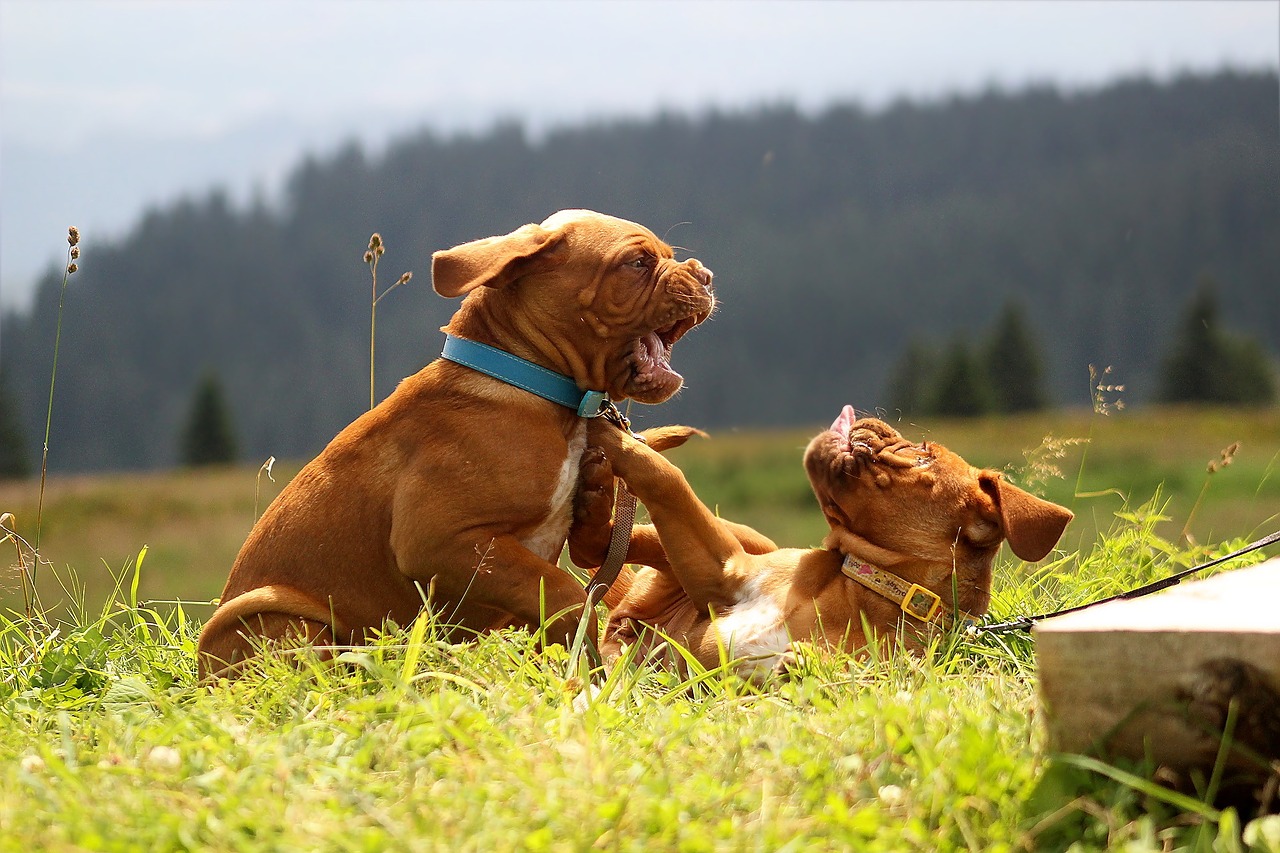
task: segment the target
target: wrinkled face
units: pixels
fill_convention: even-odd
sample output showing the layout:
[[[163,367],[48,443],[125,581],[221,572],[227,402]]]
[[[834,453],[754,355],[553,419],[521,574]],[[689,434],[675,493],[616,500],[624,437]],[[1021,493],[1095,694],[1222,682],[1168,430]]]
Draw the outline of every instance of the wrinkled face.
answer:
[[[938,567],[937,577],[912,577],[913,581],[936,584],[954,572],[959,608],[975,614],[985,613],[990,601],[991,565],[1004,536],[996,492],[998,475],[973,468],[957,455],[934,443],[910,443],[888,424],[873,418],[857,419],[849,406],[829,429],[812,440],[805,454],[805,468],[832,531],[844,529],[884,550]]]
[[[589,373],[603,377],[605,387],[615,398],[628,397],[647,403],[661,402],[675,395],[684,379],[671,366],[672,347],[688,331],[709,317],[715,307],[711,271],[695,259],[676,261],[671,247],[645,228],[629,221],[583,211],[566,211],[543,222],[543,228],[560,228],[570,252],[566,267],[567,279],[577,283],[576,301],[582,316],[597,338],[590,346],[595,360]]]
[[[994,553],[1004,537],[995,484],[999,475],[974,468],[957,455],[936,443],[911,443],[885,422],[872,418],[856,419],[849,406],[829,429],[812,440],[805,454],[805,467],[829,524],[844,528],[885,549],[926,559],[951,559],[952,547],[970,552]]]
[[[1069,510],[1028,493],[1004,480],[998,472],[972,467],[960,457],[938,444],[909,442],[888,424],[873,418],[858,419],[852,407],[846,406],[829,430],[813,438],[805,454],[806,471],[836,540],[845,532],[926,573],[912,580],[938,587],[953,576],[961,608],[973,614],[983,614],[990,603],[991,565],[1002,541],[1007,539],[1014,554],[1027,561],[1041,561],[1056,545],[1072,515]]]
[[[632,398],[645,403],[663,402],[679,390],[684,380],[671,366],[672,348],[679,339],[713,313],[712,273],[696,260],[676,261],[672,248],[639,224],[590,211],[568,210],[553,215],[539,225],[528,225],[503,237],[489,238],[435,254],[433,261],[433,282],[438,292],[451,297],[478,289],[467,298],[484,302],[484,310],[508,330],[546,350],[553,350],[551,362],[563,365],[583,389],[606,391],[614,399]]]

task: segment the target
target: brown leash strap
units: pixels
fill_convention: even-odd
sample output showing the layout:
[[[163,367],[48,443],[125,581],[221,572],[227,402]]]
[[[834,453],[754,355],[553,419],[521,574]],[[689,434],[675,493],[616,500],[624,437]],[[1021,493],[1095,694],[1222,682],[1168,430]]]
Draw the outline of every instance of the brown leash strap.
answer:
[[[610,542],[605,560],[592,578],[587,588],[587,596],[592,605],[599,602],[608,591],[619,575],[626,558],[636,513],[637,502],[624,483],[619,479],[617,486],[613,526]]]
[[[592,605],[598,603],[608,591],[617,578],[625,561],[635,520],[637,501],[620,478],[615,495],[614,518],[609,547],[604,561],[592,578],[586,589],[588,601]],[[600,414],[620,429],[624,430],[643,443],[643,438],[632,431],[628,418],[610,401],[605,401]]]

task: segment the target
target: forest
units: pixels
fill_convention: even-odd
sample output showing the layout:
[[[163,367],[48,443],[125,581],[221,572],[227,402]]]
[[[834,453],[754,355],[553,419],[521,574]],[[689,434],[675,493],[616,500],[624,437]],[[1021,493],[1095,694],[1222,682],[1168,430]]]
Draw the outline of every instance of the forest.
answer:
[[[372,155],[353,143],[298,163],[279,198],[238,206],[216,188],[157,205],[115,243],[83,234],[77,270],[62,293],[63,269],[48,272],[30,309],[0,319],[0,417],[21,453],[36,464],[44,432],[59,301],[64,300],[49,472],[160,468],[178,464],[192,399],[214,377],[221,386],[241,459],[309,457],[368,405],[371,282],[363,256],[373,231],[385,239],[380,286],[411,270],[416,276],[377,306],[377,397],[436,356],[443,341],[438,329],[457,306],[430,290],[431,252],[538,220],[563,207],[588,207],[639,221],[715,270],[721,309],[677,347],[675,366],[686,378],[686,390],[661,407],[635,407],[641,425],[679,421],[714,428],[825,424],[846,402],[866,411],[902,409],[895,383],[909,357],[981,346],[1012,312],[1043,366],[1043,403],[1056,406],[1089,406],[1091,365],[1124,385],[1131,406],[1154,402],[1192,303],[1211,281],[1216,318],[1274,365],[1280,348],[1280,89],[1275,73],[1224,72],[1159,82],[1137,78],[1074,94],[1044,87],[866,109],[849,102],[809,113],[785,104],[564,127],[536,136],[510,121],[481,132],[444,136],[427,127]]]

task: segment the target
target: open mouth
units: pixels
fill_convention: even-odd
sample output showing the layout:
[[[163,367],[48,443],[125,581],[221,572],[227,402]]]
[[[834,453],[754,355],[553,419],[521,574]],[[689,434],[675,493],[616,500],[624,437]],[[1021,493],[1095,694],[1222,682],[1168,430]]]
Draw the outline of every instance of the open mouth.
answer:
[[[634,344],[632,356],[632,395],[641,400],[659,402],[666,399],[678,391],[683,382],[683,377],[671,367],[670,361],[674,344],[706,317],[702,314],[693,314],[641,336]]]

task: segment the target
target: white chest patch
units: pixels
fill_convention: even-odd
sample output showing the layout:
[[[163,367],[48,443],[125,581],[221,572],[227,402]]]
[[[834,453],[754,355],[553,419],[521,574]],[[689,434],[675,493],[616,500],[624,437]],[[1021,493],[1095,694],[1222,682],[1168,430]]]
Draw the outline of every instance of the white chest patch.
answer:
[[[743,588],[738,603],[716,619],[716,628],[731,657],[750,657],[755,659],[740,665],[740,675],[765,675],[789,648],[791,639],[786,629],[783,612],[774,599],[763,590],[760,577],[755,577]]]
[[[583,453],[586,446],[587,427],[585,420],[580,420],[569,440],[566,458],[561,466],[550,498],[548,513],[535,530],[520,542],[530,551],[548,562],[556,562],[567,538],[572,519],[573,500]]]

